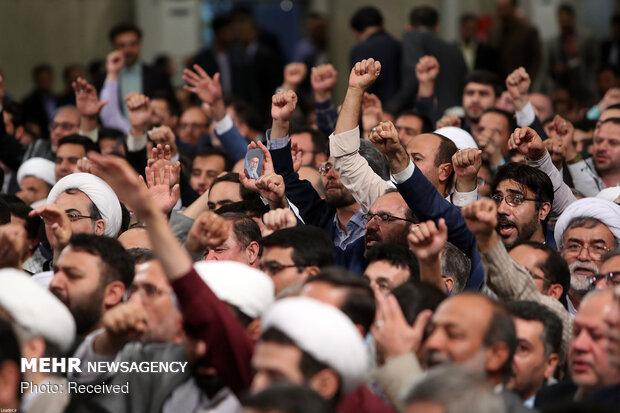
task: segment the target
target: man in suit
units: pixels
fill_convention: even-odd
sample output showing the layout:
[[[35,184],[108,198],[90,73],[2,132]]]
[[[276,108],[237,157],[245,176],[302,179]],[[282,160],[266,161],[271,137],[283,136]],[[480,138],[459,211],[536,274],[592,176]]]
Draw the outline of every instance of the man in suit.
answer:
[[[436,88],[435,93],[438,103],[438,114],[443,113],[447,108],[460,105],[460,95],[463,85],[463,80],[467,72],[467,68],[461,52],[455,45],[447,43],[437,35],[439,18],[437,11],[430,6],[421,6],[413,9],[410,14],[409,21],[403,40],[402,87],[401,91],[388,106],[400,109],[406,107],[411,107],[414,99],[414,94],[418,87],[418,83],[415,73],[415,67],[421,57],[428,55],[434,56],[444,70],[440,71],[435,82]]]
[[[564,400],[588,400],[611,406],[617,406],[620,402],[620,369],[609,363],[606,347],[609,339],[606,335],[607,327],[602,316],[611,309],[613,302],[613,289],[608,289],[591,291],[582,301],[574,321],[572,339],[570,344],[568,364],[571,380],[545,388],[537,393],[535,407],[552,405]]]
[[[368,6],[357,10],[350,20],[350,25],[358,43],[352,50],[350,56],[350,66],[354,67],[355,63],[369,58],[373,58],[382,62],[384,75],[376,81],[374,85],[368,89],[368,93],[375,93],[381,101],[385,102],[397,94],[401,83],[401,74],[400,70],[401,64],[401,44],[383,29],[383,17],[377,8]]]
[[[168,75],[159,68],[145,64],[139,60],[142,34],[141,30],[133,24],[123,23],[112,28],[109,33],[109,39],[116,52],[109,57],[106,65],[107,75],[104,81],[99,84],[103,90],[107,87],[118,89],[116,96],[120,97],[116,104],[121,105],[124,114],[128,115],[126,107],[120,100],[131,92],[139,92],[151,97],[155,91],[163,91],[173,100],[174,94]]]

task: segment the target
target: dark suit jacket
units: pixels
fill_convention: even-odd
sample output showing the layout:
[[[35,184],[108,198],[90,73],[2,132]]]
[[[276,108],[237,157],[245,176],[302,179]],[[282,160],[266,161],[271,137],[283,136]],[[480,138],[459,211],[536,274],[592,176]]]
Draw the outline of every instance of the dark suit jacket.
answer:
[[[402,85],[401,92],[388,104],[389,108],[396,111],[412,107],[417,93],[418,83],[415,73],[415,67],[420,58],[426,55],[432,55],[438,60],[440,67],[439,73],[435,83],[435,96],[438,101],[438,112],[440,116],[448,108],[454,106],[460,106],[463,82],[467,72],[467,68],[461,52],[456,45],[445,42],[433,32],[427,31],[412,30],[406,32],[403,39]]]
[[[398,92],[401,82],[401,43],[384,31],[380,31],[372,34],[362,42],[356,45],[352,50],[350,56],[350,64],[352,68],[358,62],[364,59],[372,58],[381,62],[381,74],[367,92],[376,94],[382,102],[386,102],[390,99]]]
[[[43,137],[49,137],[49,129],[48,131],[49,120],[43,101],[43,96],[40,92],[35,90],[30,94],[21,102],[24,115],[26,121],[32,121],[37,123],[41,129]],[[53,100],[57,98],[52,96]]]
[[[535,401],[535,408],[543,408],[562,403],[566,403],[572,401],[578,389],[577,385],[572,381],[565,381],[549,386],[544,387],[538,391]],[[614,407],[620,406],[620,383],[593,391],[584,396],[582,400],[598,403],[605,406]]]

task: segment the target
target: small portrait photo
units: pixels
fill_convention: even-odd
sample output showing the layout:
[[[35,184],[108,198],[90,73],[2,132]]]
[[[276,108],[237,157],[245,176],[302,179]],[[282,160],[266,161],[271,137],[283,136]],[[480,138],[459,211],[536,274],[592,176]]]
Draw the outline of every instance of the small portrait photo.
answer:
[[[255,148],[247,151],[245,159],[245,163],[244,170],[247,177],[251,179],[255,179],[259,178],[262,174],[263,164],[263,159],[264,155],[261,149]]]

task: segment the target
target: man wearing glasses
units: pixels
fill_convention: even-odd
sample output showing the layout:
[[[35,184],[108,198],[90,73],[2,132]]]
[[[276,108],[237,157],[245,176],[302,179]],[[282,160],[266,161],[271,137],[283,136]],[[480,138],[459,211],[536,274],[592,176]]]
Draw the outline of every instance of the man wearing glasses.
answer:
[[[569,293],[569,311],[575,314],[583,297],[594,287],[593,276],[600,273],[601,259],[606,252],[614,249],[617,245],[617,240],[620,235],[620,206],[606,200],[595,198],[585,198],[570,205],[559,218],[555,228],[555,238],[562,256],[568,264],[571,274],[571,281]]]

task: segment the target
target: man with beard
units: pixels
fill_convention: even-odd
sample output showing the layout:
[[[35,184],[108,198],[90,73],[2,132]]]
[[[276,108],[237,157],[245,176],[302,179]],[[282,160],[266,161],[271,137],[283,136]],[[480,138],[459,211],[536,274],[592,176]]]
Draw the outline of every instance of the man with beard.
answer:
[[[592,276],[599,273],[599,267],[601,263],[601,256],[606,252],[612,250],[617,246],[620,235],[620,207],[613,202],[597,198],[585,198],[570,205],[559,218],[555,228],[555,238],[562,256],[568,263],[571,275],[568,306],[570,312],[575,315],[582,299],[594,286],[592,282]]]
[[[259,159],[258,157],[252,157],[247,161],[246,174],[250,179],[258,179],[259,175],[258,173]]]
[[[321,198],[308,181],[302,181],[294,170],[288,135],[290,117],[296,106],[297,98],[293,91],[276,93],[273,98],[272,109],[273,124],[269,136],[269,146],[274,166],[275,172],[283,177],[285,185],[285,194],[288,199],[299,208],[299,214],[306,224],[318,226],[326,230],[331,236],[335,248],[344,249],[362,237],[365,227],[362,219],[363,211],[353,197],[340,180],[338,171],[334,168],[334,159],[330,158],[319,167],[322,183],[325,188],[325,200]],[[378,174],[385,174],[381,155],[371,145],[364,144],[360,152]]]
[[[126,289],[130,286],[134,276],[134,266],[131,258],[119,242],[111,238],[87,234],[79,234],[72,237],[58,258],[54,266],[54,276],[49,286],[50,291],[66,305],[75,319],[78,335],[85,336],[101,327],[104,314],[122,301]]]

